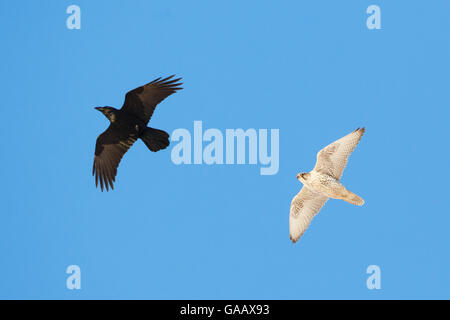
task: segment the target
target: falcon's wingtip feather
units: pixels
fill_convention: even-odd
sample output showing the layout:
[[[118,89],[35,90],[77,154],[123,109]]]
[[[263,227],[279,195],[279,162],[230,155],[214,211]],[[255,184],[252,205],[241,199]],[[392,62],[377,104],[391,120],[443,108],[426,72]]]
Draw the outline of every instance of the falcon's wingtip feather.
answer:
[[[365,132],[365,127],[359,127],[353,132],[361,132],[363,135]]]
[[[300,239],[298,238],[296,239],[291,236],[290,235],[290,240],[294,243],[295,243]]]

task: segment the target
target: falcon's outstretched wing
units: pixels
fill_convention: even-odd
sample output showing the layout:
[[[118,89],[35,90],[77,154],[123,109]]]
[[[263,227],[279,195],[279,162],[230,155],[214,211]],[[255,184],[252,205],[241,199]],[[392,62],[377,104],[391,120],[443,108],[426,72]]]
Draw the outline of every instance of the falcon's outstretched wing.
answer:
[[[181,78],[170,80],[175,76],[173,75],[164,79],[159,78],[145,85],[128,92],[126,95],[124,104],[121,110],[131,113],[146,123],[149,121],[156,107],[156,105],[170,95],[181,89],[180,85],[183,84],[178,82]]]
[[[312,219],[321,209],[328,199],[328,197],[310,191],[307,187],[303,186],[299,193],[294,197],[291,203],[289,224],[290,226],[290,238],[295,244],[303,234],[308,227]]]
[[[327,174],[339,180],[341,178],[349,157],[359,142],[365,132],[365,128],[358,129],[338,140],[329,145],[321,150],[317,155],[317,159],[316,164],[313,170],[319,172]]]
[[[119,164],[123,156],[138,138],[134,135],[126,134],[121,132],[110,125],[108,129],[97,138],[93,169],[93,175],[95,175],[96,185],[97,187],[99,180],[102,192],[105,185],[107,191],[109,191],[109,185],[113,190],[113,185]]]

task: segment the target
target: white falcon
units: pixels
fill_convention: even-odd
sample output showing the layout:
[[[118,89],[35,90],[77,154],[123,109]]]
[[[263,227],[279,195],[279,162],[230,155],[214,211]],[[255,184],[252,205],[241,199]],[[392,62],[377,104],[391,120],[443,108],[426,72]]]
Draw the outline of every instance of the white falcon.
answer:
[[[341,177],[349,157],[359,142],[365,132],[365,128],[358,129],[322,149],[317,155],[316,165],[312,171],[307,173],[299,173],[296,178],[304,184],[299,193],[294,197],[291,203],[289,225],[290,223],[290,239],[295,243],[303,234],[309,225],[312,219],[320,210],[328,199],[328,198],[341,199],[355,205],[361,206],[365,203],[363,199],[345,188],[340,182]]]

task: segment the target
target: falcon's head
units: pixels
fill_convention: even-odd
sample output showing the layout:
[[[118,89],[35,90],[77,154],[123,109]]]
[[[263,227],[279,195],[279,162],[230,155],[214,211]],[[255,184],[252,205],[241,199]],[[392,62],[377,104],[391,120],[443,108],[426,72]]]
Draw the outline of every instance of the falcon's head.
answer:
[[[297,176],[297,178],[300,182],[305,183],[305,180],[306,182],[309,178],[309,175],[311,174],[308,173],[299,173]]]
[[[107,106],[105,107],[95,107],[95,109],[101,112],[112,122],[114,122],[116,118],[116,111],[118,110],[112,107]]]

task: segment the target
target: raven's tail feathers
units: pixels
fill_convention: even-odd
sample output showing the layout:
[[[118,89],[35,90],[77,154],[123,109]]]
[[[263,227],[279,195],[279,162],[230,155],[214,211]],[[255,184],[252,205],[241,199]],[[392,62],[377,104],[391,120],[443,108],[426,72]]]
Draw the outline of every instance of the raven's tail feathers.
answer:
[[[169,141],[169,135],[167,132],[160,130],[152,128],[147,127],[144,131],[141,137],[140,137],[142,140],[151,151],[156,152],[160,150],[165,149],[169,146],[170,142]]]

